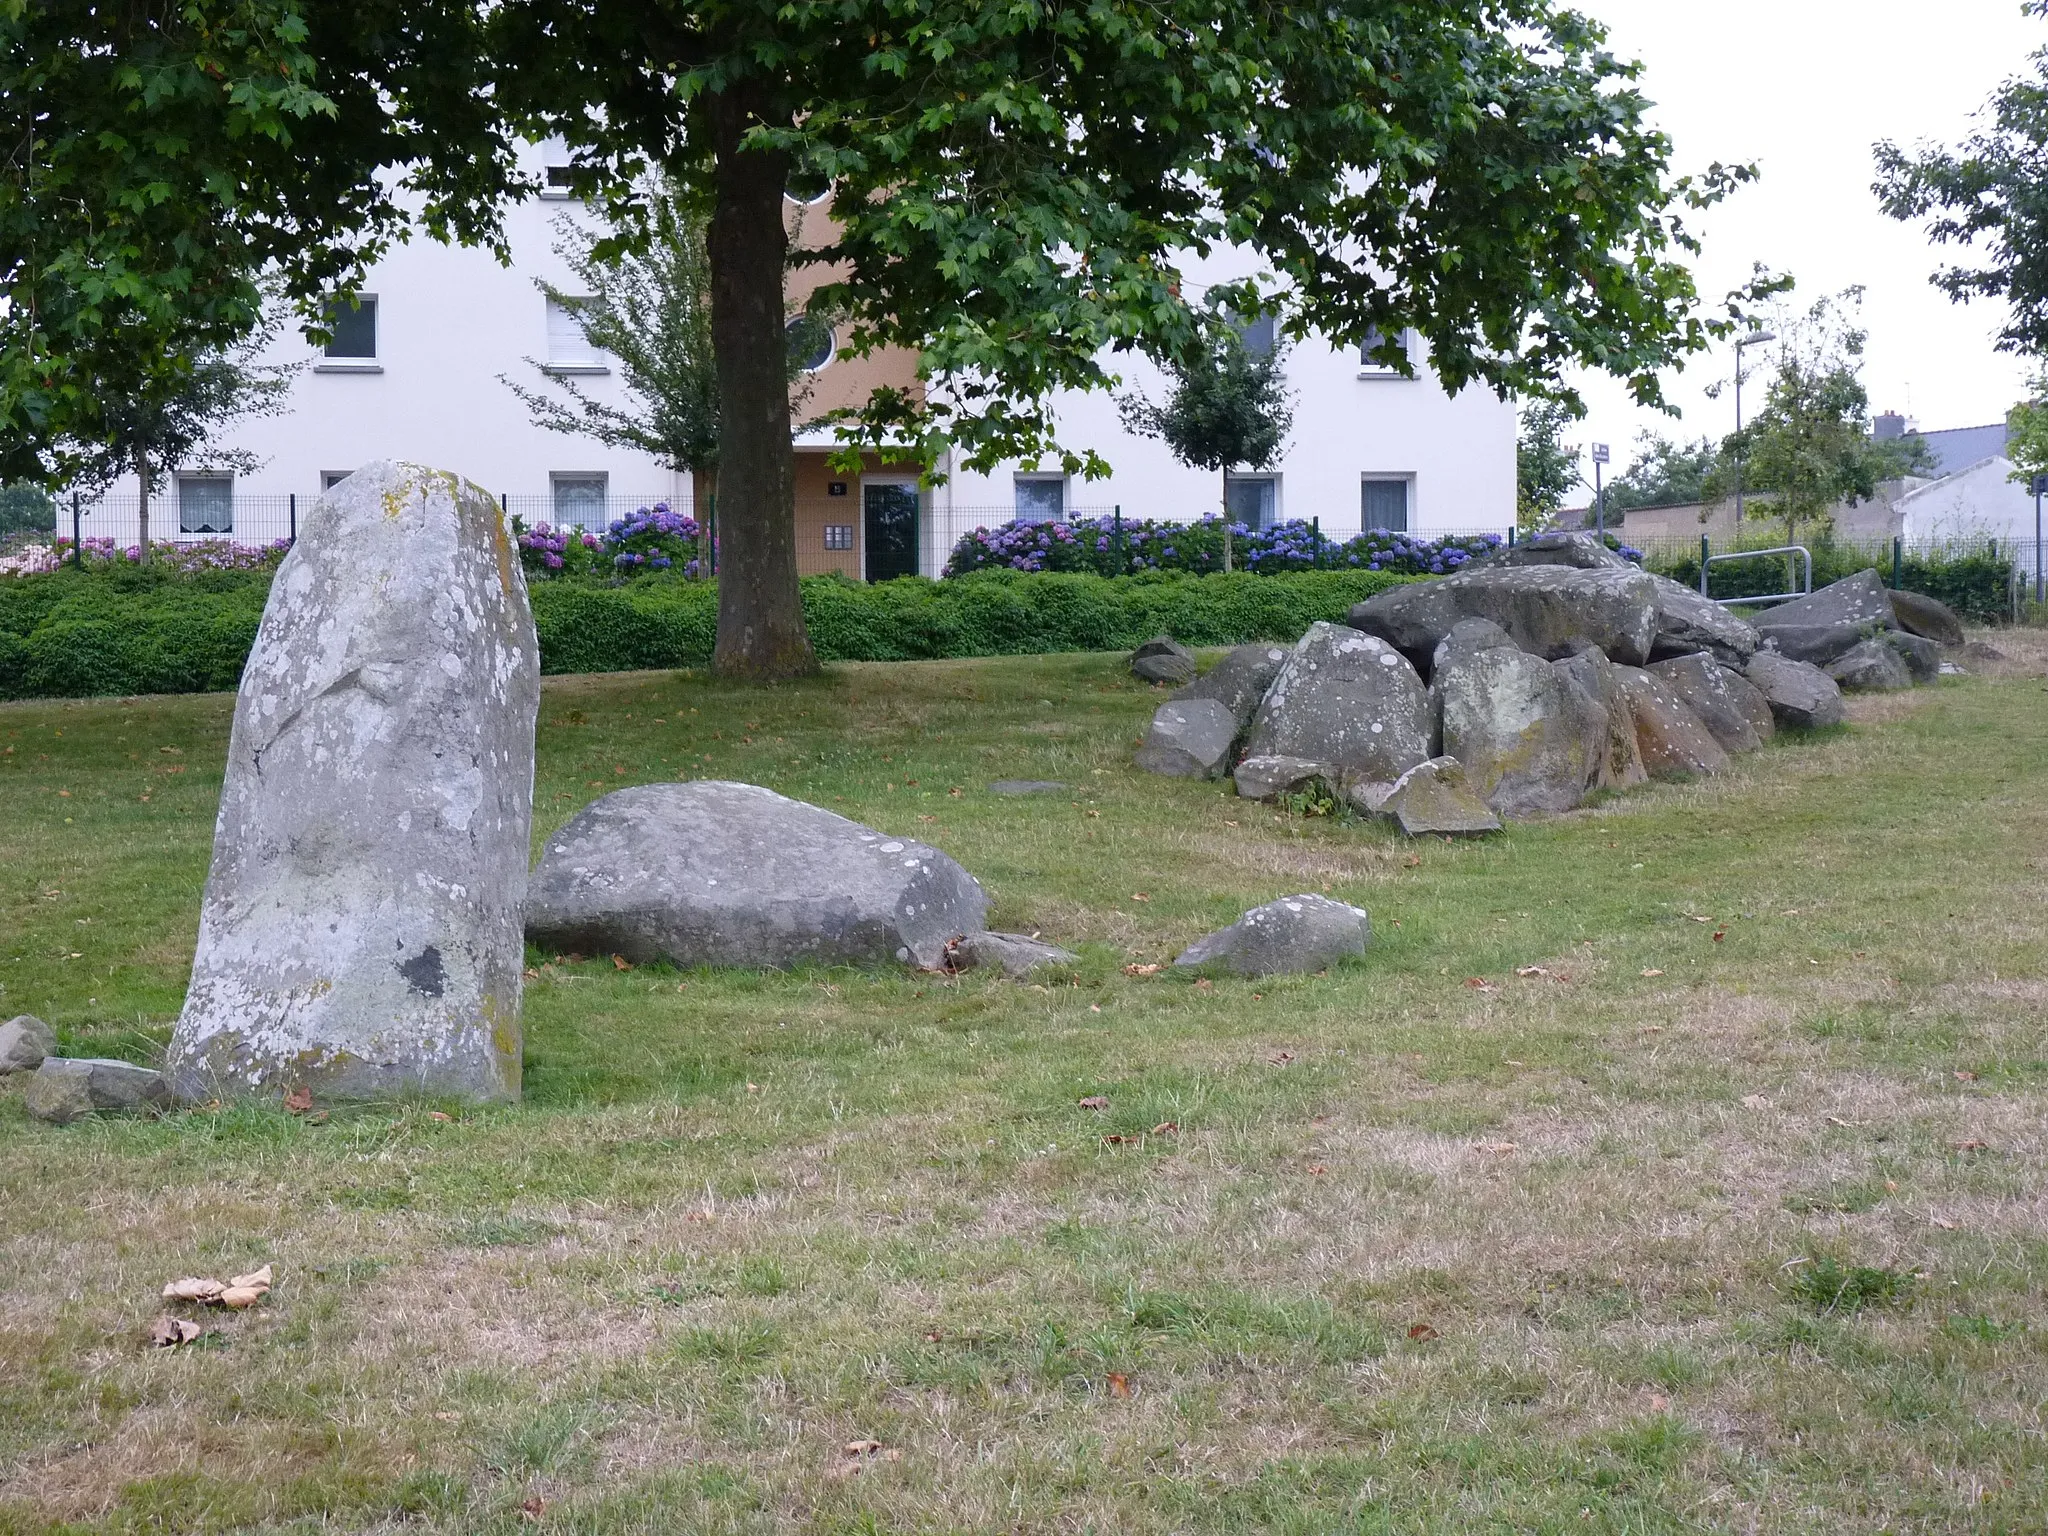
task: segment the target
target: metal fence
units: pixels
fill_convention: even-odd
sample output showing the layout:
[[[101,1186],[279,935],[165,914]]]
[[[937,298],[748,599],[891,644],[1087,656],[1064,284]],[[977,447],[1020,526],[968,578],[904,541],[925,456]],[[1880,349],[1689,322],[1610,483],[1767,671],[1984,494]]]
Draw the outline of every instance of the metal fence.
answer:
[[[254,494],[237,492],[221,497],[181,497],[176,488],[168,488],[150,499],[150,541],[179,543],[225,539],[240,545],[260,546],[295,539],[301,518],[309,512],[319,493]],[[663,504],[687,516],[693,512],[690,499],[653,494],[588,497],[501,494],[500,506],[527,528],[544,522],[599,530],[637,510]],[[140,539],[140,498],[133,494],[88,498],[66,494],[55,498],[55,533],[61,537],[106,540],[124,548]]]

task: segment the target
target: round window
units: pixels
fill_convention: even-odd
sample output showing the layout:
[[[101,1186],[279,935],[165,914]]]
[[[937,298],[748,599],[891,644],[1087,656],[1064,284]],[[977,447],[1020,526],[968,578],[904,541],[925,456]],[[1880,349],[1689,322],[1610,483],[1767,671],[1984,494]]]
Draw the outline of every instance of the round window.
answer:
[[[786,327],[787,343],[792,360],[805,371],[817,371],[831,362],[836,348],[836,338],[831,327],[822,321],[810,316],[800,316],[789,321]]]

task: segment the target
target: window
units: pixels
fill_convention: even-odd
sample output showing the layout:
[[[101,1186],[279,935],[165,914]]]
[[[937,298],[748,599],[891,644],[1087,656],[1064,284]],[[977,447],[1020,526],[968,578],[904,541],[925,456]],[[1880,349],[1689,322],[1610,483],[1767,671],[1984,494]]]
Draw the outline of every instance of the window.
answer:
[[[580,310],[586,299],[557,299],[550,296],[546,301],[546,320],[549,367],[551,371],[608,371],[604,355],[591,344],[585,332]]]
[[[1363,374],[1387,377],[1402,377],[1397,369],[1372,355],[1387,340],[1380,330],[1374,328],[1369,330],[1360,350],[1360,367]],[[1394,340],[1396,348],[1404,358],[1410,353],[1411,332],[1403,329]]]
[[[321,488],[323,492],[331,489],[350,476],[355,471],[330,470],[321,472]]]
[[[378,357],[377,330],[378,301],[374,295],[357,295],[353,305],[348,299],[337,299],[329,303],[326,319],[332,338],[326,346],[325,356],[330,359],[371,361]]]
[[[1362,529],[1404,533],[1408,528],[1408,502],[1409,482],[1404,478],[1367,478],[1362,483]]]
[[[824,529],[824,548],[828,550],[842,550],[851,551],[854,547],[854,526],[849,524],[825,524]]]
[[[573,196],[574,178],[574,168],[569,165],[550,165],[545,168],[545,177],[542,196],[552,198],[565,198]]]
[[[1231,476],[1226,479],[1226,507],[1231,521],[1256,530],[1271,527],[1276,520],[1278,480],[1272,476]]]
[[[1276,340],[1276,322],[1273,316],[1268,315],[1249,321],[1233,320],[1233,324],[1247,351],[1255,356],[1264,357],[1272,354]]]
[[[1065,477],[1019,475],[1014,480],[1016,521],[1036,523],[1060,520],[1065,515]]]
[[[179,475],[176,480],[180,532],[195,534],[226,534],[233,532],[233,479],[231,475]]]
[[[815,372],[832,362],[836,349],[836,336],[831,326],[813,316],[799,316],[786,323],[785,333],[792,360],[806,372]]]
[[[601,526],[605,519],[608,479],[602,474],[557,473],[551,477],[554,523],[583,527]]]

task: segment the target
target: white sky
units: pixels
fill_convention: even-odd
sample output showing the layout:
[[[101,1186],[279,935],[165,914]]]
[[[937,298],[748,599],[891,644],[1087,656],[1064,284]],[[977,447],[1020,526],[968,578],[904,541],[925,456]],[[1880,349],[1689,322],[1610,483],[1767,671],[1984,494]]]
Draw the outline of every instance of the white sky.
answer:
[[[1954,0],[1932,7],[1886,0],[1580,0],[1577,7],[1609,25],[1613,50],[1646,65],[1641,88],[1655,106],[1652,119],[1673,139],[1675,170],[1695,171],[1714,161],[1757,163],[1762,176],[1700,222],[1705,248],[1696,268],[1701,295],[1718,299],[1759,261],[1798,278],[1794,306],[1856,283],[1867,289],[1861,318],[1870,335],[1864,376],[1874,412],[1897,408],[1931,429],[1996,422],[2019,397],[2029,368],[1991,346],[2003,309],[1984,302],[1956,305],[1927,281],[1943,257],[1917,227],[1884,217],[1870,191],[1876,140],[1958,142],[1995,86],[2024,68],[2030,51],[2048,41],[2048,23],[2023,17],[2017,0]],[[1733,428],[1733,398],[1707,399],[1703,388],[1732,371],[1725,346],[1665,379],[1667,396],[1684,413],[1676,420],[1636,409],[1621,386],[1598,376],[1577,379],[1591,412],[1572,437],[1611,444],[1613,472],[1626,465],[1641,427],[1678,437],[1721,436]]]

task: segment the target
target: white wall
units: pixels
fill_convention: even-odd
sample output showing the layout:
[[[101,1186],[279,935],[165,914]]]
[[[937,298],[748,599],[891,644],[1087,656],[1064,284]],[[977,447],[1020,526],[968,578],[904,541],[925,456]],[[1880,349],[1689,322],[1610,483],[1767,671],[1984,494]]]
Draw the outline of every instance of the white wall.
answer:
[[[2034,536],[2034,499],[2025,485],[2010,480],[2014,465],[2001,456],[1985,459],[1902,496],[1897,506],[1904,518],[1903,535],[1909,542],[1985,538],[2032,543]]]

